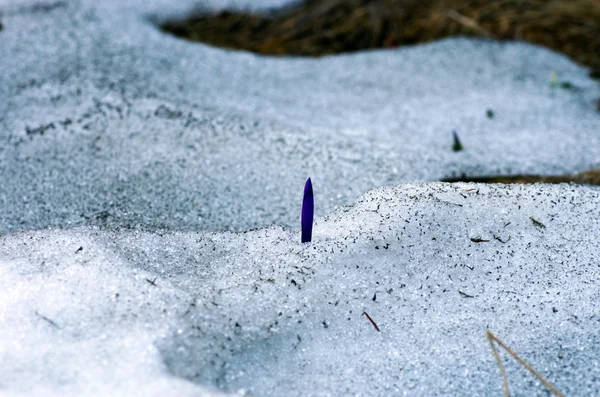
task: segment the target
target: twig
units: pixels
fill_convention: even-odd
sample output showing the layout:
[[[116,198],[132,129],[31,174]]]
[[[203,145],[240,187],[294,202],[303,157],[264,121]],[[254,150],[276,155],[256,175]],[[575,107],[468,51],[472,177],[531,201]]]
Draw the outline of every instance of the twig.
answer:
[[[54,327],[58,329],[62,329],[61,328],[56,322],[49,318],[43,315],[36,311],[35,314],[45,321],[47,322]]]
[[[507,237],[509,238],[503,241],[500,237],[499,237],[495,235],[494,234],[494,239],[495,239],[504,244],[508,242],[511,238],[511,236]]]
[[[546,228],[546,226],[541,222],[535,219],[531,216],[528,218],[532,221],[533,225],[539,228]]]
[[[372,324],[377,331],[377,332],[381,332],[378,326],[375,322],[368,314],[365,310],[363,313],[368,319]]]
[[[509,397],[510,395],[507,375],[496,348],[494,342],[498,343],[499,345],[538,379],[555,395],[559,397],[563,397],[565,396],[561,393],[530,365],[526,362],[511,349],[493,334],[488,330],[486,332],[486,336],[491,347],[494,355],[503,377],[503,385],[505,397]]]
[[[493,38],[493,35],[486,30],[481,27],[475,20],[465,16],[450,8],[447,13],[448,17],[452,19],[462,25],[469,28],[474,30],[486,37]]]
[[[152,280],[151,280],[147,278],[145,280],[150,284],[154,286],[158,286],[156,284],[157,277],[156,277]]]

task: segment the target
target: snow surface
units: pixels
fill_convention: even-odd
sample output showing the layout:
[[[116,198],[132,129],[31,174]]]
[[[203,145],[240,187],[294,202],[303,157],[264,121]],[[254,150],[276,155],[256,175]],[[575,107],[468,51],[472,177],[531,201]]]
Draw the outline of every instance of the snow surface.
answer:
[[[526,44],[454,39],[414,47],[311,59],[263,57],[186,42],[160,32],[155,23],[197,8],[249,7],[261,11],[287,1],[141,1],[92,0],[52,2],[0,0],[3,27],[0,37],[0,292],[0,395],[138,396],[211,396],[229,392],[259,396],[352,395],[502,395],[502,379],[484,335],[488,328],[519,353],[566,395],[600,394],[600,328],[599,189],[585,186],[517,186],[433,183],[454,175],[575,172],[600,166],[600,117],[592,105],[600,90],[583,69],[557,53]],[[308,175],[313,179],[317,217],[311,244],[300,244],[299,221],[302,188]],[[512,391],[522,395],[547,395],[542,385],[504,355]],[[552,72],[577,87],[573,91],[550,86]],[[451,131],[456,129],[466,150],[453,154]],[[382,330],[378,333],[364,314],[366,310]]]

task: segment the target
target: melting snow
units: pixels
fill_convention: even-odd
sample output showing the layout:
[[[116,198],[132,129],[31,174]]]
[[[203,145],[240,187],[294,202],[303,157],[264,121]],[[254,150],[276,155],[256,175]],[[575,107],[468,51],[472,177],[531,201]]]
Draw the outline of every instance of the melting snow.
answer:
[[[374,51],[315,59],[269,58],[186,42],[161,33],[152,23],[197,7],[194,1],[62,1],[42,7],[31,1],[4,0],[0,47],[0,271],[0,395],[212,396],[235,393],[257,396],[398,395],[502,395],[502,378],[484,334],[491,330],[567,395],[595,395],[600,391],[600,291],[600,224],[599,189],[585,186],[440,184],[433,181],[454,175],[575,172],[600,166],[599,115],[592,110],[600,88],[581,68],[559,54],[527,44],[455,39],[389,51]],[[314,185],[316,219],[311,243],[300,244],[300,213],[303,183],[310,175]],[[512,391],[522,395],[545,395],[543,385],[502,352]],[[553,71],[578,89],[564,90],[550,85]],[[209,1],[203,7],[245,6],[249,3]],[[465,150],[452,152],[452,130],[458,133]],[[252,2],[255,9],[281,5],[282,1]]]

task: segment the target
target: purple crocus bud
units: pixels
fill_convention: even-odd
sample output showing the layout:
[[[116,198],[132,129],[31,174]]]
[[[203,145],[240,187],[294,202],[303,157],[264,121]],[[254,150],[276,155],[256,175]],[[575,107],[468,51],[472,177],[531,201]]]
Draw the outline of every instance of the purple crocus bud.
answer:
[[[311,241],[312,237],[312,231],[314,212],[314,202],[312,185],[310,177],[308,178],[305,184],[303,200],[302,206],[301,221],[301,227],[302,231],[301,242],[303,243]]]

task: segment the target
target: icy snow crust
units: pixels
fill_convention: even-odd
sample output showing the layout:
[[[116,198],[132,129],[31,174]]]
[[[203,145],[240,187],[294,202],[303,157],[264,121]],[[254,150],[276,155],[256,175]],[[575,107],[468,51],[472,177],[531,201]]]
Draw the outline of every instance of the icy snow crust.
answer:
[[[485,338],[485,329],[491,329],[568,395],[597,395],[600,374],[599,319],[598,191],[572,186],[518,186],[514,187],[434,184],[402,185],[371,190],[355,203],[316,221],[314,242],[300,245],[297,231],[275,227],[239,234],[221,233],[114,231],[86,228],[18,233],[0,238],[3,342],[1,358],[2,384],[8,391],[48,388],[56,395],[98,392],[105,395],[193,395],[196,391],[174,376],[231,391],[245,390],[256,396],[355,395],[501,395],[501,377]],[[506,362],[512,388],[521,395],[544,395],[543,387],[513,361]],[[366,310],[382,330],[379,334],[363,314]]]
[[[575,172],[600,165],[599,117],[591,107],[600,90],[581,67],[550,51],[525,44],[452,39],[417,47],[311,59],[261,57],[182,41],[157,31],[154,23],[199,7],[269,8],[287,1],[140,1],[94,0],[46,2],[0,0],[4,28],[0,33],[0,329],[0,395],[113,396],[210,396],[233,392],[258,396],[355,395],[502,395],[502,379],[484,335],[489,328],[567,395],[592,395],[600,393],[599,227],[598,189],[579,186],[496,186],[406,182],[434,181],[457,174],[540,173]],[[302,186],[309,175],[315,185],[316,219],[312,244],[300,244],[299,220]],[[503,354],[513,392],[523,395],[546,395],[540,383]],[[567,90],[549,86],[551,72],[578,88]],[[451,153],[451,130],[458,131],[466,151]],[[366,310],[382,331],[378,333],[364,314]]]

